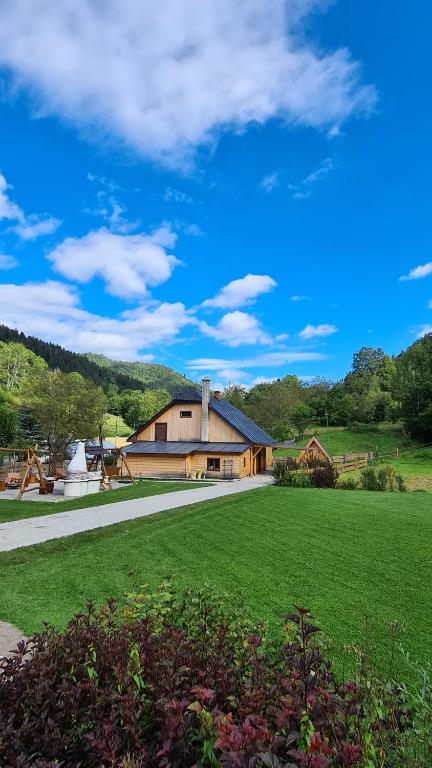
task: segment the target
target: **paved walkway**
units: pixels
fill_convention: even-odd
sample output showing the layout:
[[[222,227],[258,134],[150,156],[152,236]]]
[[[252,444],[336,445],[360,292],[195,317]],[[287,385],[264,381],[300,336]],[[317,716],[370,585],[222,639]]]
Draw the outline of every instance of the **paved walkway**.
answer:
[[[10,655],[13,650],[14,650],[20,641],[25,639],[25,637],[18,628],[11,624],[0,621],[0,659]]]
[[[129,520],[148,516],[163,511],[255,489],[272,483],[273,477],[266,475],[258,475],[238,481],[222,482],[211,486],[185,490],[76,510],[62,512],[0,524],[0,551],[8,551],[83,532]]]

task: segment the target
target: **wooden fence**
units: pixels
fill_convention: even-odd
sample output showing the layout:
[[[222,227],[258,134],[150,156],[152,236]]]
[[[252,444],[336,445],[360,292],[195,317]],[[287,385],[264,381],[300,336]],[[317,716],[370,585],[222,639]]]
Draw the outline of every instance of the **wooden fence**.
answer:
[[[365,452],[363,453],[357,453],[340,456],[333,456],[333,460],[336,468],[341,473],[349,472],[361,469],[367,466],[369,460],[373,459],[374,457],[373,453],[369,452]]]

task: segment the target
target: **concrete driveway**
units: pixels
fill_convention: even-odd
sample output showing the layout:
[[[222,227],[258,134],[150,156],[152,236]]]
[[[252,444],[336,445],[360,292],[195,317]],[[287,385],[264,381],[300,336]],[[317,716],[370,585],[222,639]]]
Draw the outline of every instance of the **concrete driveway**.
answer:
[[[77,510],[62,512],[0,524],[0,551],[8,551],[72,535],[102,527],[155,514],[159,512],[248,491],[269,485],[274,481],[270,475],[257,475],[237,481],[223,482],[208,487],[185,490]]]

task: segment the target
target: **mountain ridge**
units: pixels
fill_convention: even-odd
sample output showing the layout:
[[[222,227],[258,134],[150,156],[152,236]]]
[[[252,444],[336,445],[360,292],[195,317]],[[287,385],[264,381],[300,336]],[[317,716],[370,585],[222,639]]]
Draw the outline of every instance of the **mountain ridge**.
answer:
[[[141,382],[141,384],[150,388],[158,388],[165,389],[172,394],[178,389],[198,386],[184,375],[179,373],[173,369],[160,363],[133,361],[128,361],[114,360],[100,353],[95,353],[89,352],[84,355],[89,360],[102,368],[106,368],[120,375],[130,376],[134,379]]]
[[[21,344],[46,361],[50,369],[58,369],[66,373],[77,372],[87,379],[106,390],[109,385],[116,385],[120,391],[128,389],[157,389],[164,388],[171,394],[181,387],[196,387],[194,383],[181,374],[166,366],[156,363],[142,363],[131,361],[116,361],[97,353],[77,353],[66,349],[60,345],[44,341],[36,337],[27,335],[22,332],[0,324],[0,342],[9,343],[13,342]]]

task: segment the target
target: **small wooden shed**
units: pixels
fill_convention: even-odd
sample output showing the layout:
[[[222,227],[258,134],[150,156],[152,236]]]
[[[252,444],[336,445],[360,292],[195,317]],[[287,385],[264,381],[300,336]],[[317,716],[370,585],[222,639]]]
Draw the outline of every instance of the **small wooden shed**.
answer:
[[[316,436],[312,436],[306,445],[302,450],[298,458],[299,463],[304,463],[311,460],[315,460],[328,461],[329,463],[333,463],[333,458],[331,456],[320,442]]]

